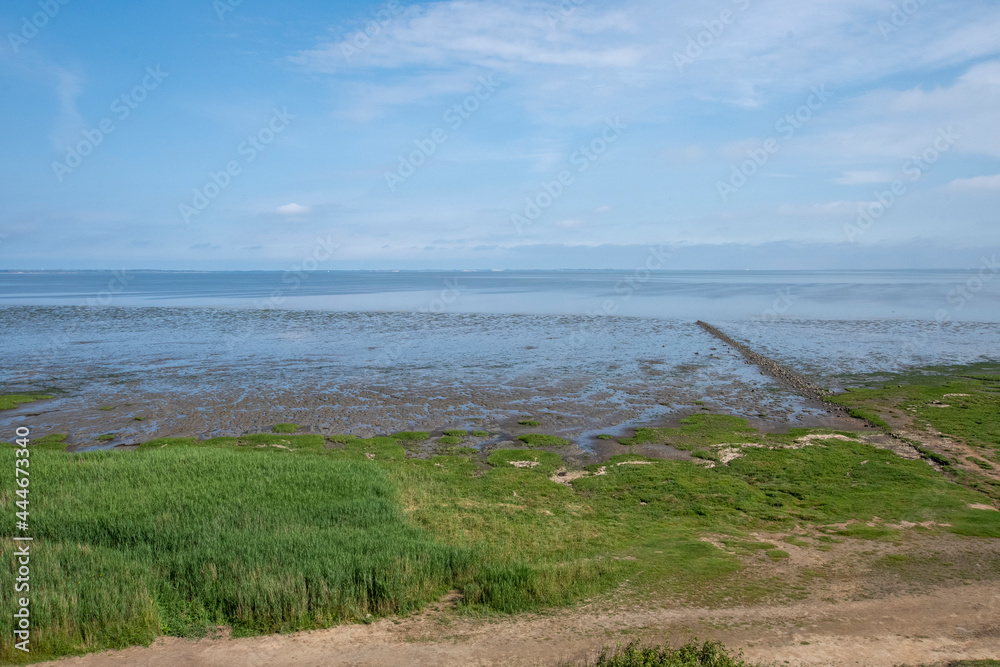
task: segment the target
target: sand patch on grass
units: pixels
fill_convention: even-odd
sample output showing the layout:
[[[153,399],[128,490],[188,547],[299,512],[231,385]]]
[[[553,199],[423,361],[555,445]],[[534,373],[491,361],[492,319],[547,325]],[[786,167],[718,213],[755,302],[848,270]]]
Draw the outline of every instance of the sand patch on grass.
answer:
[[[572,482],[578,479],[589,476],[590,473],[583,471],[568,471],[564,469],[560,469],[553,475],[549,479],[554,482],[572,487]]]
[[[796,449],[806,446],[810,446],[814,441],[829,440],[839,440],[849,442],[862,443],[860,439],[850,437],[840,434],[808,434],[797,439],[795,444],[789,448]]]

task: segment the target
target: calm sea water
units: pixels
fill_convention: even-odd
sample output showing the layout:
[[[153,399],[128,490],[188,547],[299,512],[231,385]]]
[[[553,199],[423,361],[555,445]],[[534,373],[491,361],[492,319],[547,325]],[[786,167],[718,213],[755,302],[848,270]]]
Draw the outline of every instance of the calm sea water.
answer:
[[[229,272],[215,273],[106,272],[0,273],[0,382],[65,378],[68,373],[87,377],[156,374],[162,378],[189,376],[204,384],[215,368],[221,375],[264,381],[275,376],[365,378],[374,373],[405,382],[431,377],[450,380],[607,374],[609,366],[624,381],[653,359],[669,367],[704,362],[715,345],[692,322],[704,319],[784,362],[822,377],[898,370],[909,366],[994,360],[1000,356],[1000,282],[971,283],[974,271],[742,272],[360,272],[308,273]]]
[[[980,281],[975,271],[825,271],[808,272],[724,271],[689,272],[543,271],[390,272],[349,271],[345,272],[44,272],[0,273],[0,305],[91,305],[208,307],[369,312],[374,311],[401,311],[443,313],[509,313],[583,315],[619,315],[656,318],[741,320],[785,318],[831,320],[934,320],[939,313],[954,321],[1000,322],[1000,279]]]

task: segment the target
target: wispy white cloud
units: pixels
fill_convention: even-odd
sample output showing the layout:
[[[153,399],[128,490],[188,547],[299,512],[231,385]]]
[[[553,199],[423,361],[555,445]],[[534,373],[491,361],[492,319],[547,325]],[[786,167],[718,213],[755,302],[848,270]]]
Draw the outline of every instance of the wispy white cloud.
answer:
[[[827,217],[837,217],[855,214],[862,202],[848,201],[835,201],[831,202],[802,205],[782,205],[777,208],[777,213],[784,216],[790,216],[804,218]]]
[[[1000,59],[974,64],[950,83],[939,85],[919,85],[904,90],[876,89],[849,100],[823,119],[822,131],[792,143],[791,150],[814,161],[832,165],[879,166],[879,170],[853,169],[858,172],[896,170],[906,161],[932,148],[941,130],[959,135],[948,152],[1000,157],[1000,125],[996,121],[1000,108]]]
[[[356,67],[407,68],[422,66],[472,66],[502,69],[508,66],[529,65],[550,65],[580,67],[629,67],[638,63],[641,50],[627,42],[617,46],[595,43],[594,39],[598,34],[635,32],[638,23],[634,15],[621,11],[604,12],[588,18],[583,11],[555,27],[549,15],[553,8],[552,3],[530,2],[472,2],[464,0],[410,6],[400,17],[387,24],[382,32],[349,58],[345,54],[353,45],[353,32],[340,39],[294,55],[293,62],[321,72],[337,72]]]
[[[877,170],[865,171],[847,171],[842,176],[832,179],[833,183],[846,186],[857,185],[887,183],[893,181],[896,177],[895,173],[884,170]]]
[[[290,203],[284,205],[278,206],[275,210],[278,214],[286,216],[298,216],[306,214],[310,212],[309,208],[303,205],[296,203]]]
[[[58,113],[52,130],[50,134],[50,139],[53,150],[60,151],[80,139],[80,134],[85,128],[85,122],[77,108],[77,101],[83,90],[81,80],[79,76],[65,69],[58,67],[53,67],[49,70],[54,80],[54,90],[58,103]]]
[[[946,189],[953,191],[991,191],[1000,190],[1000,173],[993,175],[987,175],[968,178],[956,179],[947,184]]]

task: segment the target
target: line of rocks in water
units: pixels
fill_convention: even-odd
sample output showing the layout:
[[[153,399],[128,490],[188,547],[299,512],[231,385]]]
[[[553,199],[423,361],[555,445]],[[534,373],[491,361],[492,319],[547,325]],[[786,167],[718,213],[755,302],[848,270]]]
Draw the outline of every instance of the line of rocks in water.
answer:
[[[767,357],[756,352],[746,345],[733,339],[715,327],[700,320],[696,323],[709,334],[730,346],[742,355],[747,362],[758,366],[762,373],[771,377],[808,398],[823,401],[830,411],[848,413],[847,409],[842,406],[832,403],[828,403],[825,399],[833,392],[818,386],[779,363]]]

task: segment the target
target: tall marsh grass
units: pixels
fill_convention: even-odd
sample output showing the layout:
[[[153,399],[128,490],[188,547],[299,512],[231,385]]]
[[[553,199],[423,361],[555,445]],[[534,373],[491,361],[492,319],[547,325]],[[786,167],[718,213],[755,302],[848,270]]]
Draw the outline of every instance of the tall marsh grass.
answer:
[[[99,452],[76,455],[38,449],[31,454],[30,526],[33,537],[31,569],[32,648],[34,657],[148,643],[157,633],[196,635],[217,624],[231,625],[236,634],[300,630],[378,615],[406,613],[441,595],[467,574],[473,564],[468,550],[441,545],[408,522],[382,469],[361,460],[332,463],[323,456],[272,451],[184,447],[131,453]],[[3,539],[0,587],[12,591],[13,540]],[[0,605],[0,634],[12,637],[12,600],[5,594]],[[13,488],[0,492],[2,511],[13,513]],[[23,658],[5,640],[0,658],[5,663]],[[12,468],[12,451],[4,447],[0,459]]]

